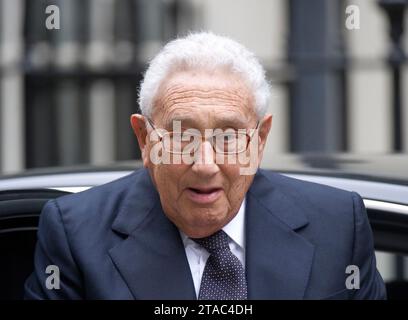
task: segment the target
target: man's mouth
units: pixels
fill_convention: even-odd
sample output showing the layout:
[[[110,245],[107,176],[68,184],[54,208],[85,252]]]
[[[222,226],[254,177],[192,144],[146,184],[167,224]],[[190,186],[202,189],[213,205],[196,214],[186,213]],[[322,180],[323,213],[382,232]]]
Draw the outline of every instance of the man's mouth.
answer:
[[[217,200],[221,194],[221,193],[223,189],[218,187],[203,188],[199,187],[201,188],[188,188],[186,189],[189,199],[195,202],[202,204],[206,204],[211,203]]]

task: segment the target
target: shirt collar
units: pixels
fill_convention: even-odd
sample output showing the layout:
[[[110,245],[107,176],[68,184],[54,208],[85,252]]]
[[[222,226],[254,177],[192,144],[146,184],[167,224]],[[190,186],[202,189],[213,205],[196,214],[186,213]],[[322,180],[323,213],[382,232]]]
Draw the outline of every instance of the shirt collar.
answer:
[[[240,248],[245,249],[245,215],[246,199],[244,198],[238,212],[232,220],[226,225],[222,229]],[[196,245],[196,243],[188,237],[180,230],[179,230],[185,247],[189,245]]]
[[[238,245],[243,249],[244,249],[245,245],[245,234],[244,230],[245,224],[245,197],[238,212],[234,218],[226,225],[222,228],[225,233]]]

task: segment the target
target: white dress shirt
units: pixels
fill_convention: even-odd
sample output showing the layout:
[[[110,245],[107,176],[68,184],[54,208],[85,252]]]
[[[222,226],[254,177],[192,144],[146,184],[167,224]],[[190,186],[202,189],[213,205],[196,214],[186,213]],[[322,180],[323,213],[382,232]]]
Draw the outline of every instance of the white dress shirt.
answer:
[[[234,218],[226,225],[222,229],[229,237],[229,247],[232,252],[240,261],[243,267],[245,268],[245,199],[244,199],[238,212]],[[180,231],[191,272],[197,297],[198,297],[201,283],[201,280],[206,262],[209,256],[209,252],[197,243],[188,237],[181,231]]]

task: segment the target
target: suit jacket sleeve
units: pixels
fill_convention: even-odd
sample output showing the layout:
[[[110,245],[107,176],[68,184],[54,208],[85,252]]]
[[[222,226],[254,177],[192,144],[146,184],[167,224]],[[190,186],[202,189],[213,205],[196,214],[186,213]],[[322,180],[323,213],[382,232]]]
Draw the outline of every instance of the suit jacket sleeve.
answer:
[[[384,282],[376,267],[376,262],[373,238],[366,211],[362,198],[357,193],[353,192],[352,194],[354,207],[354,239],[352,264],[358,267],[360,272],[360,289],[352,289],[353,295],[353,299],[386,299],[386,291]]]
[[[34,259],[34,271],[26,281],[24,299],[80,299],[82,290],[80,281],[81,277],[71,252],[62,216],[56,200],[51,200],[43,208],[40,218],[38,236]],[[47,266],[51,265],[58,267],[60,276],[59,289],[53,288],[47,288],[47,278],[56,273],[49,270],[46,274]]]

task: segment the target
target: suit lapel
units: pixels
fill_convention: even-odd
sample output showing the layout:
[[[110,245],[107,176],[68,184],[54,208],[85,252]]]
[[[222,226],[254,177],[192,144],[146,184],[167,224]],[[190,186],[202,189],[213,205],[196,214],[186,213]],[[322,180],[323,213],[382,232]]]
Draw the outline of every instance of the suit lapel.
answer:
[[[172,222],[168,220],[162,210],[159,197],[146,170],[141,170],[135,174],[135,185],[129,187],[129,193],[124,196],[123,203],[111,228],[125,238],[108,252],[135,299],[196,299],[193,281],[182,241],[178,231]],[[296,205],[293,197],[287,195],[267,179],[262,173],[258,173],[247,195],[246,216],[246,269],[248,284],[248,299],[302,299],[307,286],[313,258],[314,246],[295,231],[305,226],[308,222],[300,207]]]
[[[295,231],[307,225],[307,220],[300,207],[296,205],[294,201],[271,183],[262,173],[258,173],[247,195],[246,224],[246,269],[248,285],[248,299],[302,299],[307,286],[314,253],[314,246]]]
[[[167,218],[162,210],[159,197],[152,184],[147,172],[143,169],[142,175],[137,179],[136,186],[131,187],[137,192],[131,192],[124,200],[124,204],[113,225],[113,229],[128,236],[127,238],[111,249],[109,253],[114,263],[133,295],[135,299],[196,299],[193,281],[182,241],[177,228]]]

